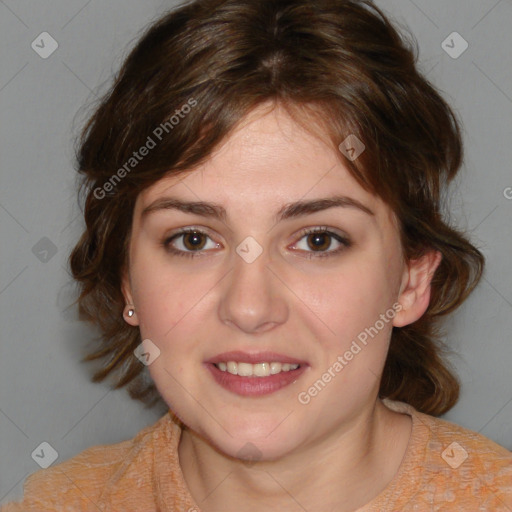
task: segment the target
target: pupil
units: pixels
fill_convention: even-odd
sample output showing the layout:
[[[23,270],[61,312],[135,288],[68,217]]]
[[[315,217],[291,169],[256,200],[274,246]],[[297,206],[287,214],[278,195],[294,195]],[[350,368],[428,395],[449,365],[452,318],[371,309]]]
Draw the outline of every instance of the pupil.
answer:
[[[309,240],[313,245],[310,244],[310,247],[316,249],[326,249],[330,246],[329,236],[325,234],[314,234],[309,236]]]
[[[204,242],[205,241],[201,240],[202,234],[198,233],[193,232],[195,233],[190,233],[185,236],[185,245],[186,245],[188,249],[194,249],[201,248],[204,246]]]

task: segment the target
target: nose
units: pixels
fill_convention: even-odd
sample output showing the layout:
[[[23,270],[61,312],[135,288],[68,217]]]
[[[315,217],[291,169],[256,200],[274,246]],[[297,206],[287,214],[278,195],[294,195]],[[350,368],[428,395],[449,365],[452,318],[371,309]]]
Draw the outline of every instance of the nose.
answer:
[[[234,267],[223,282],[222,296],[219,305],[219,317],[223,323],[247,333],[261,333],[272,329],[286,322],[289,312],[287,299],[283,285],[275,276],[276,269],[268,269],[269,263],[265,250],[256,260],[249,263],[235,253],[234,258]]]

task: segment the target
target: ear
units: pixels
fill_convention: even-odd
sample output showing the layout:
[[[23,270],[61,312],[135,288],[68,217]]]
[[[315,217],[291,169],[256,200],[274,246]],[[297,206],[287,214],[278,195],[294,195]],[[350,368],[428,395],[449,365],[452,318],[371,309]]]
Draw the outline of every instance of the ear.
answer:
[[[430,299],[431,289],[431,282],[435,272],[442,259],[441,253],[436,250],[432,250],[427,253],[418,259],[409,261],[404,271],[398,301],[402,305],[402,309],[398,311],[393,320],[394,327],[402,327],[412,323],[419,319],[424,314],[428,307]]]
[[[130,325],[135,326],[139,325],[139,323],[137,315],[137,311],[134,304],[132,292],[132,287],[128,271],[123,271],[122,274],[121,285],[121,289],[126,305],[123,312],[123,317],[126,322]],[[129,316],[128,313],[130,309],[134,312],[132,316]]]

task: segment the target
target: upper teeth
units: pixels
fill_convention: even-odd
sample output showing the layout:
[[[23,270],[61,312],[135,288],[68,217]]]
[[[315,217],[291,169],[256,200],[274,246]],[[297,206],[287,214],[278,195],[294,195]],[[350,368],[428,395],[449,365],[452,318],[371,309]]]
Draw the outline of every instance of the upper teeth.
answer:
[[[266,362],[254,364],[249,363],[228,361],[230,362],[220,362],[215,365],[222,371],[226,371],[234,375],[245,376],[251,376],[264,377],[286,371],[294,370],[298,368],[300,364],[294,364],[275,362],[270,363]]]

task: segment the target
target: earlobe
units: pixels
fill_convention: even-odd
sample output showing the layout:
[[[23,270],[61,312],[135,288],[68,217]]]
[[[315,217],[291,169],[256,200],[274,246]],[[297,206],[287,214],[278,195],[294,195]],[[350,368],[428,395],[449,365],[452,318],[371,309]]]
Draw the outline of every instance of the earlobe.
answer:
[[[123,313],[123,317],[124,319],[129,325],[136,326],[139,324],[134,305],[132,304],[127,304],[124,309]]]
[[[126,305],[123,311],[123,317],[126,322],[130,325],[135,326],[139,325],[136,310],[134,305],[133,300],[131,289],[131,284],[128,277],[126,273],[123,273],[121,285],[121,289]]]
[[[419,319],[425,312],[429,306],[431,291],[431,282],[435,272],[442,260],[442,256],[440,252],[436,250],[432,250],[427,253],[418,259],[409,261],[404,273],[401,290],[398,299],[403,308],[394,318],[393,323],[394,327],[402,327],[412,323]]]

